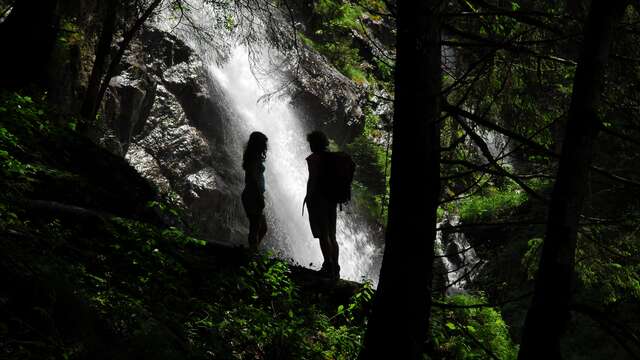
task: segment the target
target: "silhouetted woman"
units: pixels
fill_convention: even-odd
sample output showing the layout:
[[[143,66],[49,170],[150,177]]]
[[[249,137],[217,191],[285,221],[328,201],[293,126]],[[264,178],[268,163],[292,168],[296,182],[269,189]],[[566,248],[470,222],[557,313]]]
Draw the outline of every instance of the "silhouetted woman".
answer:
[[[250,223],[248,241],[250,249],[254,251],[257,250],[259,244],[264,237],[267,231],[266,219],[263,212],[265,205],[264,197],[265,187],[264,173],[265,169],[264,162],[266,158],[267,146],[268,139],[262,132],[252,132],[243,155],[243,161],[242,165],[245,172],[245,187],[242,193],[242,201],[245,211]]]

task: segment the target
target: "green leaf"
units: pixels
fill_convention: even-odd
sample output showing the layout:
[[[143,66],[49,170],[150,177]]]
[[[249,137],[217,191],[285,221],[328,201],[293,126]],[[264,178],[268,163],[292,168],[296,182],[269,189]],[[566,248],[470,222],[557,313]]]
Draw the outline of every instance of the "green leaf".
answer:
[[[467,325],[467,327],[466,327],[469,332],[471,333],[475,333],[476,331],[475,327],[474,327],[471,325]]]

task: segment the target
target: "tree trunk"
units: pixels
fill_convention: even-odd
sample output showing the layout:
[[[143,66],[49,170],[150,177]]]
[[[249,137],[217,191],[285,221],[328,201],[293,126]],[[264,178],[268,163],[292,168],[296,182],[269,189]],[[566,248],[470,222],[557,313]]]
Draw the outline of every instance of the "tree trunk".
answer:
[[[360,359],[421,359],[429,328],[436,220],[436,211],[440,194],[440,161],[439,157],[441,72],[440,67],[440,32],[439,9],[442,2],[437,0],[416,1],[402,0],[397,2],[397,33],[393,137],[389,211],[385,250],[379,283]]]
[[[95,54],[95,59],[81,110],[81,116],[87,120],[94,120],[89,117],[95,114],[98,106],[96,102],[102,77],[104,73],[115,31],[117,15],[117,10],[119,2],[116,0],[109,0],[106,4],[104,11],[104,17],[101,31]]]
[[[577,66],[567,124],[557,176],[552,195],[547,222],[546,232],[539,269],[536,278],[534,296],[526,318],[519,355],[520,360],[561,359],[560,339],[570,318],[569,311],[573,290],[575,255],[579,216],[587,189],[588,172],[593,158],[593,146],[601,124],[597,111],[614,26],[624,7],[623,0],[593,0],[584,33],[583,47]]]
[[[49,65],[59,30],[57,11],[58,0],[37,1],[33,0],[21,0],[15,2],[12,10],[5,21],[0,24],[0,40],[2,44],[2,56],[0,56],[0,87],[11,89],[25,88],[31,85],[35,85],[46,90],[49,86]]]

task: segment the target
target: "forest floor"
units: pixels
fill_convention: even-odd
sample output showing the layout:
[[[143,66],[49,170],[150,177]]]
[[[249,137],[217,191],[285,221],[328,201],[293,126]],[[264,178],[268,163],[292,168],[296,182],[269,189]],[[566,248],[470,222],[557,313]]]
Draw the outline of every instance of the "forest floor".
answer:
[[[0,341],[3,358],[125,358],[138,359],[155,358],[294,358],[298,352],[315,352],[310,349],[297,349],[305,336],[310,342],[322,342],[328,327],[337,332],[340,326],[354,321],[338,309],[348,307],[353,294],[358,294],[359,284],[322,279],[315,271],[293,266],[263,255],[251,255],[243,249],[165,241],[161,231],[143,223],[117,218],[102,225],[81,220],[72,225],[52,211],[49,218],[39,217],[40,227],[29,221],[29,230],[5,229],[0,235],[0,263],[3,287],[0,291]],[[316,322],[327,322],[318,328]],[[349,333],[345,326],[341,331]]]

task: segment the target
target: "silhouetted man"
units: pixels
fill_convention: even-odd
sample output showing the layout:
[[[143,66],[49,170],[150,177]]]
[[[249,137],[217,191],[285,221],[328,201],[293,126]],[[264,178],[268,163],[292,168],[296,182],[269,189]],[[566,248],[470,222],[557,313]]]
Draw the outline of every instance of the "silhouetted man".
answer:
[[[335,201],[329,199],[328,192],[328,162],[330,161],[327,149],[329,142],[325,134],[319,131],[313,131],[306,136],[309,143],[312,154],[306,158],[309,172],[305,202],[308,208],[310,225],[314,237],[319,239],[319,241],[324,260],[320,271],[332,279],[338,279],[340,268],[338,262],[339,250],[336,238],[337,204]]]

